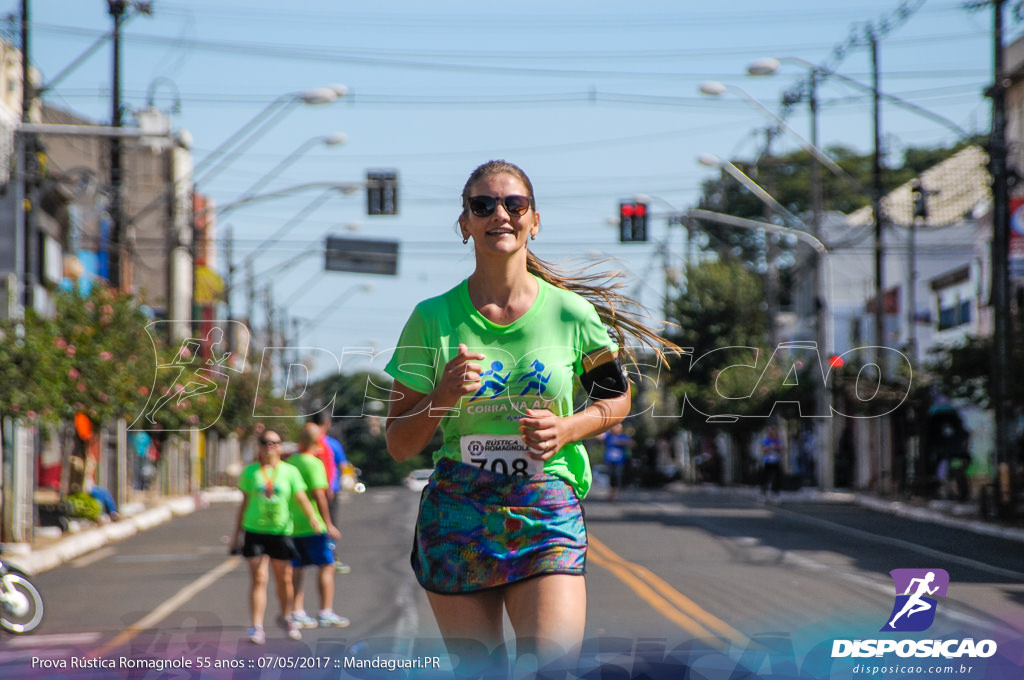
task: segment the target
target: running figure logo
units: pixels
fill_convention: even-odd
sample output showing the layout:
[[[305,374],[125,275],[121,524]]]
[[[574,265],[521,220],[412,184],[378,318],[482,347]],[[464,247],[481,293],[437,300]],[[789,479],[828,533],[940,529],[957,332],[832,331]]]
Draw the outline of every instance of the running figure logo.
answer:
[[[547,388],[547,384],[551,378],[552,372],[548,371],[546,375],[544,373],[545,369],[545,365],[538,360],[534,360],[530,365],[531,371],[519,379],[519,382],[527,381],[526,385],[519,396],[524,396],[530,393],[531,390],[535,390],[537,395],[543,395]]]
[[[500,374],[504,367],[501,361],[493,361],[490,366],[489,370],[483,371],[480,375],[482,385],[469,401],[475,401],[483,398],[488,391],[492,391],[488,399],[494,399],[503,394],[507,388],[507,384],[512,372],[508,371],[504,376]]]
[[[133,431],[152,431],[166,429],[157,424],[157,416],[162,410],[175,408],[193,398],[202,397],[219,403],[218,415],[210,422],[196,422],[189,426],[203,431],[215,424],[223,409],[226,392],[232,375],[240,373],[244,366],[248,348],[248,330],[237,321],[213,321],[205,336],[184,338],[170,363],[157,364],[153,384],[149,391],[149,399],[144,409],[128,428]],[[147,325],[146,330],[156,346],[156,338],[168,336],[169,330],[168,321],[156,321]],[[232,350],[227,343],[228,333],[234,324],[237,347]],[[205,346],[208,356],[204,358],[200,354]]]
[[[943,569],[897,569],[889,572],[893,580],[896,594],[894,606],[887,623],[881,630],[886,631],[915,632],[923,631],[930,627],[934,621],[937,603],[936,597],[945,597],[949,582],[949,574]]]

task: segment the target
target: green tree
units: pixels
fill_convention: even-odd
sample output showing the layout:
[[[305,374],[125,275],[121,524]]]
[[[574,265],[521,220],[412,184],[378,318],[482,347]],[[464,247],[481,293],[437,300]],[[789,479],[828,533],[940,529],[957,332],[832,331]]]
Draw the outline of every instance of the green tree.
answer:
[[[969,336],[962,342],[933,352],[927,364],[929,373],[938,389],[946,395],[982,408],[990,408],[993,347],[992,336],[980,337]],[[1010,344],[1009,375],[1007,379],[1008,400],[1019,408],[1024,402],[1024,343],[1018,341]],[[1018,313],[1011,317],[1011,337],[1024,338],[1024,318]]]
[[[810,380],[799,380],[797,384],[789,385],[769,361],[775,349],[769,346],[768,321],[760,277],[741,262],[734,260],[707,262],[688,269],[685,292],[675,297],[670,308],[670,320],[679,327],[669,338],[680,346],[692,350],[692,354],[670,363],[669,380],[673,395],[679,403],[686,402],[681,423],[689,430],[703,434],[725,432],[745,452],[751,436],[762,428],[775,402],[807,399]],[[737,416],[735,423],[708,422],[708,416]],[[744,461],[741,473],[748,479],[754,468],[754,460]],[[751,367],[737,369],[732,366]]]

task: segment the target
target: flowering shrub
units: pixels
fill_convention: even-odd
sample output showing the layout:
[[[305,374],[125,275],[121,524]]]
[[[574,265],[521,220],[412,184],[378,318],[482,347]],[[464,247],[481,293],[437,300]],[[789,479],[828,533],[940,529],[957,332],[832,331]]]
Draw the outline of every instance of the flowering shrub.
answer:
[[[88,297],[69,291],[58,292],[54,318],[43,318],[30,310],[22,320],[7,320],[0,323],[0,415],[10,415],[48,422],[71,421],[77,412],[85,414],[95,425],[122,418],[132,422],[148,408],[172,391],[184,392],[186,385],[165,381],[154,385],[158,365],[172,364],[180,348],[152,339],[145,329],[150,320],[131,295],[118,293],[102,286],[94,286]],[[252,428],[256,378],[249,371],[234,375],[226,391],[180,397],[172,394],[165,407],[153,410],[154,428],[177,432],[193,426],[216,428],[219,432],[246,431]],[[270,396],[272,412],[286,416],[295,414],[287,400]]]

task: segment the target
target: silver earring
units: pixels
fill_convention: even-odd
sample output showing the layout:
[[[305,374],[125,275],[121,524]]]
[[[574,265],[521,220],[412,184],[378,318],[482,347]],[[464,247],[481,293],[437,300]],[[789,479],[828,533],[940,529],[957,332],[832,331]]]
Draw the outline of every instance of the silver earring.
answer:
[[[462,241],[464,245],[469,243],[469,236],[465,236]]]

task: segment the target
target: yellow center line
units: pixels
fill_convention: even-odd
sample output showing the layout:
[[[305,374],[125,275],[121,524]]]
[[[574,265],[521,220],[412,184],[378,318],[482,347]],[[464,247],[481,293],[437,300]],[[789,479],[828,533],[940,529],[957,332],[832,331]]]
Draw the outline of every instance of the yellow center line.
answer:
[[[127,643],[140,633],[158,624],[194,596],[214,583],[223,576],[236,568],[241,562],[241,557],[232,556],[194,581],[190,583],[159,605],[150,613],[89,654],[89,658],[96,658],[104,656],[115,649]]]
[[[589,557],[598,565],[609,570],[657,611],[682,629],[698,638],[706,639],[711,638],[713,646],[718,636],[741,646],[746,646],[749,640],[744,634],[702,608],[645,567],[628,561],[618,555],[588,531]],[[716,646],[722,648],[727,647],[719,641]]]

